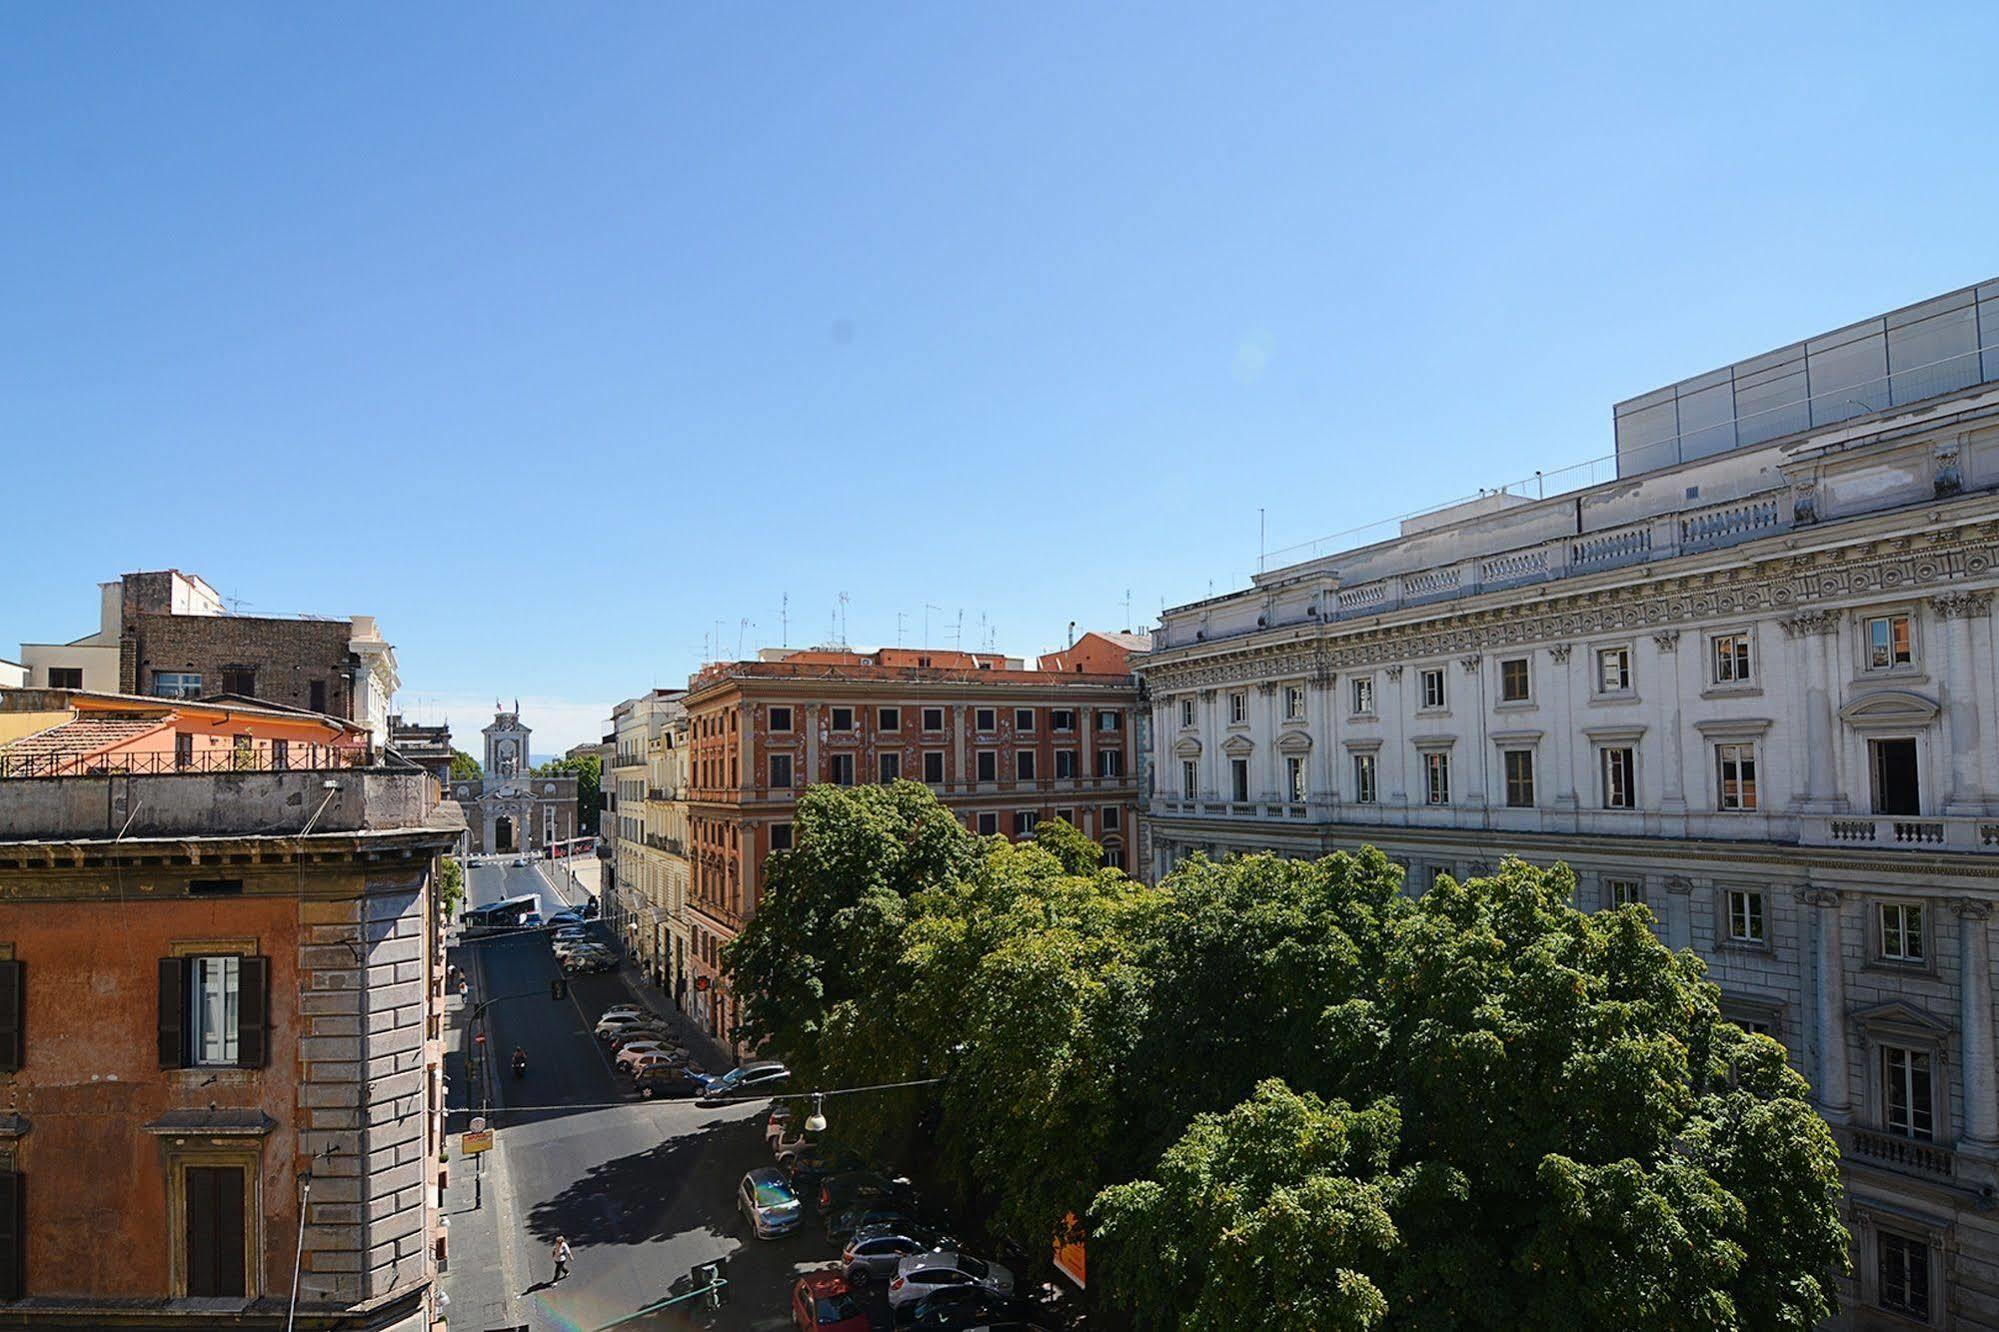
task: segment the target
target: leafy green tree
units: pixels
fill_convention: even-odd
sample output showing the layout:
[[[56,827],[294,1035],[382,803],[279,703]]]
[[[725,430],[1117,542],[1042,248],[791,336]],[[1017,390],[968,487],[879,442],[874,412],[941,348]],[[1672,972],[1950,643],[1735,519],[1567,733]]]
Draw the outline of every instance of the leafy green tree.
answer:
[[[445,920],[455,919],[465,895],[465,881],[463,867],[455,857],[440,857],[437,884],[437,900],[440,913]]]
[[[1055,856],[1068,874],[1087,874],[1098,868],[1103,860],[1103,849],[1068,821],[1058,818],[1037,823],[1033,839],[1035,845]]]
[[[473,756],[454,747],[451,752],[450,777],[454,780],[476,780],[483,776],[482,766]]]
[[[598,830],[603,806],[601,786],[602,769],[601,758],[593,754],[548,760],[532,769],[532,776],[557,776],[574,775],[577,779],[578,803],[578,823],[580,831],[593,834]]]

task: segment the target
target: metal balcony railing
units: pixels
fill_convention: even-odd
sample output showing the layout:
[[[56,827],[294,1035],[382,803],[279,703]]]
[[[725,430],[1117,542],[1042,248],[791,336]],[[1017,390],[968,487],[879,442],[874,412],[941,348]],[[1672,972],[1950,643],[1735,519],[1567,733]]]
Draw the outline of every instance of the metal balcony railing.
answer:
[[[361,768],[371,766],[374,757],[367,746],[344,747],[296,745],[279,755],[264,744],[247,748],[218,748],[194,754],[151,752],[94,755],[50,754],[11,755],[0,750],[0,780],[117,775],[147,776],[302,771]]]

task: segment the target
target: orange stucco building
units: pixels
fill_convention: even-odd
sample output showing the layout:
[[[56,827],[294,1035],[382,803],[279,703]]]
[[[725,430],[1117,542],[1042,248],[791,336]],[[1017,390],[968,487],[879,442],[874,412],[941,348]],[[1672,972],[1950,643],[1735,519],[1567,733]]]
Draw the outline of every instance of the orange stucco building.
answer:
[[[718,967],[718,952],[757,908],[765,860],[790,845],[796,796],[819,781],[845,785],[907,779],[923,782],[976,833],[1022,837],[1042,819],[1063,817],[1103,844],[1109,865],[1123,866],[1130,856],[1137,794],[1134,722],[1137,689],[1122,652],[1105,651],[1060,670],[1050,658],[1037,670],[994,654],[886,648],[870,653],[836,649],[768,650],[757,660],[713,664],[696,675],[682,701],[689,717],[689,958],[675,982],[676,997],[714,1034],[726,1039],[739,1014]]]

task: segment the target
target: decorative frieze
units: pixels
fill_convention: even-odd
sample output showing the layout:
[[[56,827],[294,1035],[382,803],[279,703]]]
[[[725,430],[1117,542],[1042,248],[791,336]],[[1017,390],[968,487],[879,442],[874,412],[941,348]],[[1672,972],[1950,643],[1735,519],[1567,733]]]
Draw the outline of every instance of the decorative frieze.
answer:
[[[1941,619],[1948,620],[1962,618],[1983,618],[1990,614],[1992,592],[1987,591],[1962,591],[1940,594],[1930,598],[1931,607]]]

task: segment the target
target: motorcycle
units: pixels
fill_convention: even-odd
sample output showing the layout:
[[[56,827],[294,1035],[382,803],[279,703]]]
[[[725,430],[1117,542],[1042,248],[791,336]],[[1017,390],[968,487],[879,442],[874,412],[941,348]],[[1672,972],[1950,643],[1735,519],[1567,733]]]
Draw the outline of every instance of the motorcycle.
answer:
[[[527,1065],[525,1053],[516,1053],[512,1061],[513,1074],[517,1079],[524,1078]]]

